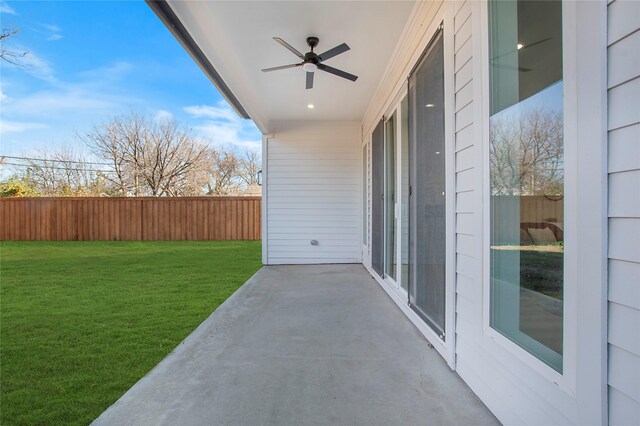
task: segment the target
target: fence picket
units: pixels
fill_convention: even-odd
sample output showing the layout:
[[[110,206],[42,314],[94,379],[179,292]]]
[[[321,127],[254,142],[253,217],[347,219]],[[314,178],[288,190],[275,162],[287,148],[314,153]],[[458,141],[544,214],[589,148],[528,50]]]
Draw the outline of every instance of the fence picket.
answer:
[[[196,240],[237,240],[244,239],[261,240],[261,197],[96,197],[27,197],[21,198],[0,198],[0,240]]]

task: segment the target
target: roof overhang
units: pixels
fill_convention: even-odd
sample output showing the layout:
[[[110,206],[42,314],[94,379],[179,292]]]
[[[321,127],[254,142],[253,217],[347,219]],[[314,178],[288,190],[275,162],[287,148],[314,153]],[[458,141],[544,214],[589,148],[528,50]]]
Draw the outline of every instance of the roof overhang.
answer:
[[[209,1],[147,0],[147,2],[240,116],[245,118],[250,117],[264,134],[273,132],[272,123],[280,121],[312,120],[325,121],[361,121],[386,69],[415,5],[414,1],[256,1]],[[276,36],[281,37],[303,53],[308,51],[305,41],[307,36],[316,36],[321,40],[315,51],[322,52],[344,42],[352,49],[328,60],[327,64],[359,76],[358,81],[352,82],[317,70],[313,89],[305,90],[305,72],[299,67],[267,73],[261,72],[263,68],[300,62],[299,58],[272,40]],[[308,109],[307,104],[314,104],[314,109]]]
[[[208,59],[190,35],[188,31],[165,0],[145,0],[150,7],[194,60],[236,112],[241,118],[250,119],[249,115]]]

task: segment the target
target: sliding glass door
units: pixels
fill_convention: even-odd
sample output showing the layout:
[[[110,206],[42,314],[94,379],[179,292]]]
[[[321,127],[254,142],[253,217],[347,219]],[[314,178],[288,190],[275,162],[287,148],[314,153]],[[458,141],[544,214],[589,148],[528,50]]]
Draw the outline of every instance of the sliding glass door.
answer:
[[[431,43],[409,78],[409,118],[410,204],[410,272],[409,301],[410,305],[440,337],[444,340],[445,318],[445,167],[444,96],[444,65],[442,31],[440,30]]]
[[[409,273],[409,144],[408,137],[409,111],[408,96],[404,96],[400,106],[399,130],[400,140],[398,144],[399,154],[399,168],[398,173],[399,179],[399,222],[400,270],[399,274],[400,286],[405,292],[408,291]]]
[[[403,297],[407,297],[413,310],[443,339],[445,326],[445,209],[445,142],[444,119],[444,67],[442,31],[437,34],[409,77],[408,94],[395,102],[372,133],[371,160],[372,185],[371,192],[371,262],[373,270]]]
[[[385,275],[395,282],[396,281],[397,265],[396,240],[397,231],[396,208],[396,130],[397,112],[394,112],[385,123],[385,191],[384,195],[385,223]]]
[[[384,223],[384,128],[384,122],[381,120],[374,130],[372,136],[371,155],[372,159],[371,176],[372,181],[371,186],[371,265],[373,270],[381,277],[383,277],[384,255],[383,245],[384,243],[384,235],[383,231]]]

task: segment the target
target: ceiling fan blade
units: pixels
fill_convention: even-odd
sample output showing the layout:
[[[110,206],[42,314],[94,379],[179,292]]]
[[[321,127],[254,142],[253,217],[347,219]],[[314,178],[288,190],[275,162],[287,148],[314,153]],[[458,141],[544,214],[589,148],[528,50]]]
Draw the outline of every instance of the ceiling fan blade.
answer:
[[[297,64],[292,64],[288,65],[278,66],[265,69],[262,69],[263,72],[267,72],[279,70],[284,69],[292,68],[302,66],[302,63],[295,63]]]
[[[491,58],[491,61],[496,61],[506,56],[511,55],[518,52],[548,41],[553,39],[551,38],[553,37],[549,37],[542,39],[532,43],[526,44],[518,44],[515,49],[509,51]]]
[[[274,40],[289,50],[301,59],[305,59],[303,54],[282,39],[278,37],[273,37]]]
[[[335,75],[352,81],[356,81],[358,77],[354,75],[338,69],[322,64],[318,64],[318,68],[321,70]]]
[[[350,48],[347,44],[343,43],[342,44],[335,47],[319,55],[320,60],[324,61],[328,59],[350,50]]]
[[[313,72],[306,72],[306,89],[310,89],[313,88],[314,74]]]
[[[520,72],[529,72],[533,70],[530,68],[510,65],[497,63],[492,65],[495,67],[500,68],[513,70],[517,70]]]
[[[552,39],[552,37],[548,37],[538,41],[524,45],[518,50],[529,48],[537,45],[543,43]]]

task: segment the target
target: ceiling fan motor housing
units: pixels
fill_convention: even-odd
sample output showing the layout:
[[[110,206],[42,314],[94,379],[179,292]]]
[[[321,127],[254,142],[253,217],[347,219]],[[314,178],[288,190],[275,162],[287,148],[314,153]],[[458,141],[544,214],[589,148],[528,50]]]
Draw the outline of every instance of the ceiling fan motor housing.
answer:
[[[304,54],[303,69],[307,72],[313,72],[317,70],[317,66],[320,61],[319,56],[312,51],[319,43],[319,38],[311,36],[306,39],[307,43],[311,49],[311,51]]]
[[[307,40],[307,43],[310,47],[312,51],[318,45],[319,41],[320,40],[316,37],[310,36],[312,37],[307,37],[306,42]]]

